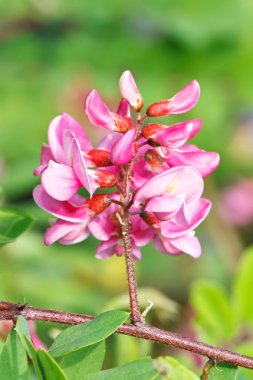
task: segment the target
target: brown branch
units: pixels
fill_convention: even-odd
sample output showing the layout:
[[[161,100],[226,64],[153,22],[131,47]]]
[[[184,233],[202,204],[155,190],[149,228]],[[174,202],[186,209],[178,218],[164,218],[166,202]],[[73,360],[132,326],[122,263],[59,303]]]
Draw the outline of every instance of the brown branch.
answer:
[[[134,323],[144,322],[144,318],[141,316],[138,299],[137,286],[135,271],[133,260],[133,255],[131,238],[129,217],[127,212],[125,212],[125,217],[121,224],[121,233],[124,244],[127,274],[128,282],[128,286],[130,302],[130,308],[131,322]]]
[[[190,351],[200,355],[205,356],[217,362],[225,362],[237,366],[253,369],[253,358],[210,345],[185,337],[179,335],[175,333],[157,328],[150,325],[141,323],[137,324],[130,324],[124,323],[116,332],[121,334],[133,336],[144,339]],[[0,302],[0,320],[10,320],[19,316],[20,315],[24,316],[27,320],[33,320],[49,322],[53,322],[70,325],[74,325],[91,321],[95,317],[88,315],[84,315],[52,310],[48,310],[36,308],[29,306],[6,302]]]

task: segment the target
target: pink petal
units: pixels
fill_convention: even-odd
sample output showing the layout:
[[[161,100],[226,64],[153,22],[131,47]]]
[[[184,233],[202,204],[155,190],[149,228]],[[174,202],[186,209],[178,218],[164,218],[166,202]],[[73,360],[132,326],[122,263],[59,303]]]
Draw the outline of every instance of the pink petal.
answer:
[[[201,126],[201,119],[198,119],[179,123],[163,129],[157,132],[156,136],[153,137],[154,141],[158,142],[160,145],[171,148],[176,148],[181,146],[186,143],[189,139],[193,138],[198,131],[200,130]]]
[[[177,239],[170,239],[170,244],[182,252],[190,255],[195,258],[196,258],[200,257],[201,253],[201,246],[198,239],[194,236],[189,235],[185,235]]]
[[[42,165],[38,166],[37,168],[35,168],[33,172],[34,176],[37,176],[41,174],[47,167],[47,165]]]
[[[141,251],[133,242],[132,244],[133,254],[133,258],[136,260],[140,260],[141,258]]]
[[[54,118],[50,124],[48,131],[48,137],[49,145],[55,160],[60,163],[67,163],[66,155],[64,151],[63,140],[64,132],[69,129],[77,139],[78,138],[80,144],[83,150],[87,151],[93,148],[91,143],[86,133],[83,129],[71,116],[64,112],[63,114]]]
[[[90,194],[92,197],[92,195],[98,187],[98,186],[95,181],[89,173],[86,160],[83,154],[82,153],[79,143],[77,139],[74,139],[73,144],[73,168],[75,172],[76,176],[77,176],[81,183]]]
[[[170,100],[170,114],[178,114],[183,113],[188,111],[194,107],[198,101],[200,94],[200,88],[198,82],[195,79],[191,82],[171,99]]]
[[[156,197],[151,198],[148,202],[145,207],[145,211],[155,213],[158,218],[162,220],[165,220],[172,217],[181,207],[184,201],[185,197],[183,194],[163,194],[163,195]]]
[[[199,198],[203,191],[203,180],[197,170],[191,167],[179,166],[162,172],[158,174],[146,182],[136,193],[134,199],[134,206],[139,207],[141,203],[146,202],[144,201],[153,197],[159,196],[165,193],[174,194],[185,194],[185,200],[190,203],[194,201]]]
[[[114,254],[116,253],[116,249],[118,241],[118,237],[111,237],[110,239],[104,242],[100,243],[96,250],[96,258],[101,259],[109,258],[110,257]]]
[[[33,195],[35,201],[39,207],[57,217],[64,220],[76,223],[80,222],[84,223],[88,223],[90,218],[91,214],[90,210],[86,207],[75,207],[66,201],[60,201],[56,200],[47,194],[45,190],[43,189],[42,185],[39,185],[34,188]]]
[[[76,176],[72,168],[67,166],[57,164],[52,167],[48,167],[43,173],[41,178],[41,182],[46,192],[52,197],[60,201],[64,201],[70,199],[78,190],[81,186],[80,182]]]
[[[150,228],[143,220],[139,215],[135,215],[131,217],[132,227],[132,238],[136,246],[139,247],[147,245],[153,238],[155,233],[153,228]]]
[[[41,164],[46,165],[51,160],[53,160],[53,155],[50,148],[48,144],[42,144],[41,157],[40,156]]]
[[[35,322],[31,320],[27,321],[29,328],[32,342],[36,350],[40,348],[44,349],[42,350],[46,350],[48,349],[46,345],[41,341],[36,332],[36,329]]]
[[[112,204],[101,213],[92,218],[92,219],[89,223],[88,227],[90,231],[96,239],[101,240],[109,240],[112,236],[117,234],[119,226],[117,225],[112,217],[119,209],[117,205],[112,203]]]
[[[107,129],[114,130],[116,129],[115,123],[110,111],[102,100],[100,96],[96,90],[92,90],[88,95],[86,99],[85,111],[87,115],[90,122],[94,125],[102,127]]]
[[[137,111],[140,111],[143,106],[143,100],[141,95],[137,87],[133,77],[130,71],[128,70],[124,71],[120,79],[119,84],[121,94],[123,98],[127,100],[132,107]]]
[[[117,110],[117,114],[125,118],[125,117],[129,117],[131,116],[130,111],[130,107],[128,101],[124,99],[123,98],[120,102],[120,103]]]
[[[52,226],[47,229],[44,238],[44,242],[46,245],[50,245],[57,241],[66,235],[73,231],[73,229],[78,228],[82,224],[76,223],[74,223],[61,220],[57,220]]]
[[[194,107],[198,100],[200,95],[200,88],[198,82],[194,80],[172,98],[170,99],[164,100],[151,104],[148,108],[146,112],[148,116],[152,117],[156,117],[163,116],[171,114],[179,114],[184,113],[188,111]]]
[[[205,219],[209,212],[211,207],[211,203],[208,199],[201,198],[196,205],[195,209],[192,213],[191,222],[187,226],[185,225],[180,225],[176,220],[174,221],[162,221],[160,224],[161,232],[164,237],[171,238],[177,238],[186,234],[192,231],[193,230]]]
[[[135,152],[133,143],[135,138],[135,133],[137,132],[133,129],[127,132],[123,135],[119,141],[114,144],[111,153],[111,158],[112,162],[116,165],[123,165],[131,161],[133,157]]]
[[[106,150],[110,152],[112,148],[112,146],[122,138],[122,133],[116,132],[111,132],[102,139],[98,145],[97,149],[102,149]]]
[[[153,241],[154,246],[159,252],[172,255],[177,255],[182,253],[181,251],[172,245],[170,244],[170,240],[161,236],[156,236],[154,239],[154,243]]]
[[[205,177],[212,173],[216,169],[220,162],[220,157],[218,153],[214,152],[208,152],[201,150],[194,146],[190,145],[186,145],[176,150],[170,150],[166,156],[166,162],[172,167],[176,166],[185,165],[196,167],[195,168],[199,171],[203,177]]]

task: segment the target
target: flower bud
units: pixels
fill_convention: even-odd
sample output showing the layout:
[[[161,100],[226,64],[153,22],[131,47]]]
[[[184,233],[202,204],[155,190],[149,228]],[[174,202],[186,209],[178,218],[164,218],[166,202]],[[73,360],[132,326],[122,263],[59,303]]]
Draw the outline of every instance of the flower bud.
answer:
[[[108,151],[100,149],[93,149],[88,152],[88,156],[91,161],[97,166],[100,167],[104,166],[108,166],[112,164],[111,161],[110,154]]]
[[[158,117],[168,115],[170,110],[170,100],[164,100],[162,101],[156,102],[152,104],[148,107],[146,112],[147,116],[152,117]]]
[[[150,212],[143,211],[140,215],[145,222],[149,225],[152,226],[160,223],[161,221],[162,220],[158,219],[154,213]]]
[[[96,180],[97,184],[102,188],[106,188],[115,186],[116,182],[116,174],[108,170],[95,170]]]
[[[160,124],[151,123],[151,124],[146,125],[142,130],[142,134],[146,139],[150,139],[160,131],[166,128],[168,128],[168,126]]]
[[[143,99],[137,87],[134,79],[130,71],[128,70],[124,71],[120,79],[119,84],[120,90],[122,97],[128,101],[132,108],[138,112],[142,109],[143,105],[144,104]]]
[[[110,197],[106,194],[94,194],[93,197],[85,202],[85,205],[96,214],[98,214],[105,210],[111,203]]]

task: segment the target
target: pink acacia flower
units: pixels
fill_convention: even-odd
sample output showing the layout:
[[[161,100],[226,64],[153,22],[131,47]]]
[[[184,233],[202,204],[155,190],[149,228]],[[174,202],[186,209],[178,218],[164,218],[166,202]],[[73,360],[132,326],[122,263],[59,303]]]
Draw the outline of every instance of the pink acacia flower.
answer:
[[[198,82],[195,80],[191,82],[184,88],[173,97],[169,99],[163,100],[152,104],[148,107],[146,112],[148,116],[153,117],[158,117],[173,114],[179,114],[187,112],[193,108],[199,100],[200,92],[200,88]]]
[[[211,202],[200,197],[203,191],[204,186],[202,177],[198,171],[191,167],[180,167],[180,166],[165,171],[155,176],[144,184],[135,194],[133,205],[135,209],[140,210],[140,214],[146,222],[152,226],[156,232],[155,247],[159,246],[161,251],[172,254],[181,253],[184,246],[183,251],[197,258],[201,254],[200,245],[197,239],[194,235],[194,230],[202,221],[210,210]]]
[[[112,165],[109,152],[104,150],[96,150],[92,148],[92,145],[86,133],[80,125],[68,114],[64,114],[53,119],[49,127],[48,134],[49,145],[44,144],[42,148],[41,159],[41,165],[35,169],[34,174],[37,175],[42,174],[42,184],[47,193],[56,199],[64,201],[70,199],[82,186],[92,195],[98,187],[107,187],[114,186],[116,181],[115,172],[116,168],[111,167],[112,171],[104,168]]]
[[[49,126],[48,143],[42,146],[41,165],[35,169],[35,175],[41,174],[41,184],[34,189],[34,201],[43,209],[55,217],[45,235],[44,242],[48,245],[57,241],[63,244],[74,244],[83,241],[91,234],[101,242],[96,251],[96,258],[106,258],[113,255],[122,256],[125,252],[123,237],[123,225],[130,225],[129,238],[135,259],[141,259],[140,248],[152,241],[157,250],[167,254],[176,255],[184,252],[196,258],[202,253],[199,241],[195,234],[195,228],[206,218],[211,206],[211,202],[201,197],[204,185],[203,178],[211,173],[219,163],[219,155],[214,152],[207,152],[187,143],[201,130],[201,120],[197,119],[185,121],[172,125],[147,123],[148,118],[185,113],[193,108],[199,99],[200,89],[197,81],[193,81],[171,98],[154,103],[147,107],[146,114],[142,115],[144,100],[130,71],[125,70],[120,78],[119,87],[122,98],[116,112],[109,110],[97,91],[93,90],[86,96],[85,111],[91,124],[107,129],[108,133],[94,149],[85,131],[71,116],[64,114],[55,118]],[[84,187],[90,194],[90,200],[80,196],[78,191]],[[113,188],[112,193],[108,193],[108,188]]]

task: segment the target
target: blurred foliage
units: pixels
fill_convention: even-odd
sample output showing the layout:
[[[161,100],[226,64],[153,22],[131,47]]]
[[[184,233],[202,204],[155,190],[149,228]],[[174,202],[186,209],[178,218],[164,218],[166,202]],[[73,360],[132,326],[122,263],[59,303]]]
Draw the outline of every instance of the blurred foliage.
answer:
[[[18,302],[27,302],[36,306],[96,314],[113,302],[122,299],[127,290],[124,259],[116,258],[100,261],[93,257],[97,243],[93,238],[73,247],[64,247],[57,244],[48,248],[43,247],[42,234],[48,224],[48,215],[34,205],[31,195],[33,187],[39,181],[31,174],[38,163],[41,143],[47,140],[46,133],[49,122],[56,115],[64,111],[68,112],[85,126],[94,143],[101,137],[101,132],[90,126],[84,114],[83,107],[85,96],[92,87],[97,88],[110,106],[115,109],[119,98],[118,77],[124,69],[132,70],[147,105],[154,100],[170,97],[194,78],[200,82],[202,93],[196,109],[179,119],[203,118],[203,128],[194,141],[202,148],[221,153],[221,166],[206,182],[206,195],[212,199],[214,206],[209,218],[198,232],[203,248],[203,255],[197,262],[188,256],[169,257],[159,254],[150,246],[143,250],[143,260],[136,265],[140,287],[155,288],[182,305],[182,313],[176,315],[165,300],[161,301],[160,294],[145,295],[142,305],[145,310],[149,296],[155,305],[149,316],[152,322],[167,328],[185,330],[182,326],[190,315],[186,305],[190,282],[203,278],[193,286],[194,306],[201,316],[201,335],[216,344],[230,339],[239,323],[252,324],[253,307],[250,302],[252,285],[250,270],[252,266],[251,255],[247,254],[241,264],[235,286],[232,279],[245,245],[253,242],[252,228],[237,230],[226,224],[219,218],[217,202],[222,187],[241,177],[252,176],[253,84],[252,68],[253,60],[253,5],[251,0],[215,0],[211,2],[179,0],[129,0],[123,4],[115,0],[89,2],[54,0],[12,0],[11,2],[0,0],[0,101],[1,107],[0,130],[0,181],[3,188],[0,204],[29,214],[36,222],[32,230],[24,234],[15,242],[0,248],[0,299]],[[123,352],[124,345],[129,344],[128,358],[133,360],[151,352],[151,348],[124,341],[125,337],[120,337],[118,341],[111,339],[114,358],[106,357],[106,366],[123,364],[124,360],[115,354],[116,347]],[[39,324],[38,329],[46,343],[51,343],[51,327]],[[252,353],[252,346],[246,341],[239,344],[242,352]],[[161,121],[170,124],[180,120],[175,116]],[[231,301],[227,294],[233,288]],[[156,346],[153,353],[160,353]]]
[[[253,312],[252,284],[253,260],[253,247],[250,247],[241,259],[233,284],[232,282],[230,296],[226,291],[222,285],[205,280],[198,280],[191,286],[190,301],[194,311],[193,324],[194,331],[197,333],[198,338],[208,343],[230,348],[232,350],[246,355],[253,356]],[[239,368],[239,373],[238,380],[250,380],[252,377],[252,371]],[[216,378],[214,373],[213,378]]]

